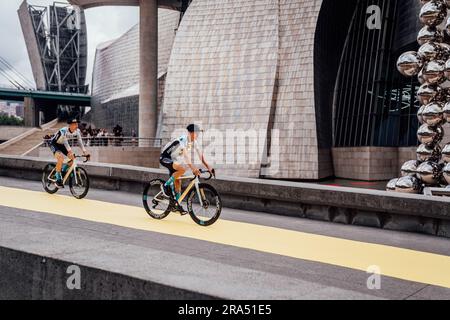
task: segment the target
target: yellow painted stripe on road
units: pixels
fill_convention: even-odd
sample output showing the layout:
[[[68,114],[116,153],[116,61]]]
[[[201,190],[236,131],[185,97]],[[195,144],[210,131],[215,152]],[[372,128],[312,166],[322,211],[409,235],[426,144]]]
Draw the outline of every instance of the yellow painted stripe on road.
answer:
[[[177,215],[172,215],[162,222],[150,219],[143,208],[91,200],[79,200],[69,197],[11,188],[0,187],[0,205],[15,208],[52,214],[135,229],[176,236],[184,237],[290,257],[359,270],[366,272],[370,266],[378,266],[383,275],[406,280],[450,288],[450,257],[446,256],[394,247],[348,240],[246,223],[221,220],[211,227],[205,228],[195,225],[189,217],[181,217]]]

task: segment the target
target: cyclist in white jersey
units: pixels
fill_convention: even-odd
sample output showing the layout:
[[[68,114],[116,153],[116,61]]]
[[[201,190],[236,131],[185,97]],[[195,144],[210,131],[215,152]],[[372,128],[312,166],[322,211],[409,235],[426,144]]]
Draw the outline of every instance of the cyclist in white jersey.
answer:
[[[196,176],[200,176],[200,172],[198,168],[192,164],[190,154],[192,150],[195,150],[200,160],[207,169],[213,174],[214,171],[207,162],[203,154],[200,150],[197,144],[198,133],[201,131],[198,125],[191,124],[187,128],[188,134],[180,137],[172,141],[164,147],[160,157],[160,161],[161,165],[167,168],[171,177],[164,186],[164,191],[168,197],[171,193],[175,192],[174,198],[178,201],[181,196],[181,190],[182,184],[180,178],[186,173],[187,169],[191,169]]]
[[[79,146],[82,150],[85,156],[90,157],[85,147],[82,139],[80,130],[78,128],[78,120],[74,120],[69,120],[68,122],[69,126],[61,129],[54,135],[49,142],[49,146],[55,157],[57,161],[56,170],[56,185],[59,189],[64,187],[61,173],[63,164],[66,156],[72,161],[76,158],[68,141],[76,138]]]

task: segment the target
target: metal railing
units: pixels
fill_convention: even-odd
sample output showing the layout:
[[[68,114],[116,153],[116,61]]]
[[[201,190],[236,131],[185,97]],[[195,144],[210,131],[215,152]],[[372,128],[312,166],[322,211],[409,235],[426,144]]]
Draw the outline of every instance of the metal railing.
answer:
[[[152,138],[125,137],[113,137],[108,136],[106,137],[83,137],[83,142],[87,148],[92,147],[149,147],[162,148],[162,139]],[[78,139],[70,139],[69,144],[73,147],[78,146]],[[49,147],[49,143],[51,142],[51,139],[45,139],[41,147]]]

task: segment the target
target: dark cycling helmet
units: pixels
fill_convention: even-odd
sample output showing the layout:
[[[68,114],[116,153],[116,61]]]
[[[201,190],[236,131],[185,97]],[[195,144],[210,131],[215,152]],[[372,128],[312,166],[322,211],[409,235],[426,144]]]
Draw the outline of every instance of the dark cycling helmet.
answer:
[[[197,125],[195,124],[191,124],[186,128],[189,133],[197,133],[201,132],[201,128]]]
[[[75,123],[79,124],[80,122],[76,119],[69,119],[67,122],[67,124],[74,124]]]

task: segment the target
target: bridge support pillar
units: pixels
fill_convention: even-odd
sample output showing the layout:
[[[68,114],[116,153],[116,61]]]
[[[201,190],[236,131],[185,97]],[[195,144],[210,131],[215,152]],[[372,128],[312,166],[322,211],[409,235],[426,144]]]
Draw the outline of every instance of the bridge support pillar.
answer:
[[[140,90],[139,113],[139,138],[155,138],[157,125],[157,84],[158,62],[158,0],[140,0]],[[144,140],[139,146],[148,146]]]
[[[38,127],[39,125],[39,109],[36,104],[34,99],[29,97],[25,97],[24,100],[24,118],[25,126],[30,127]]]

